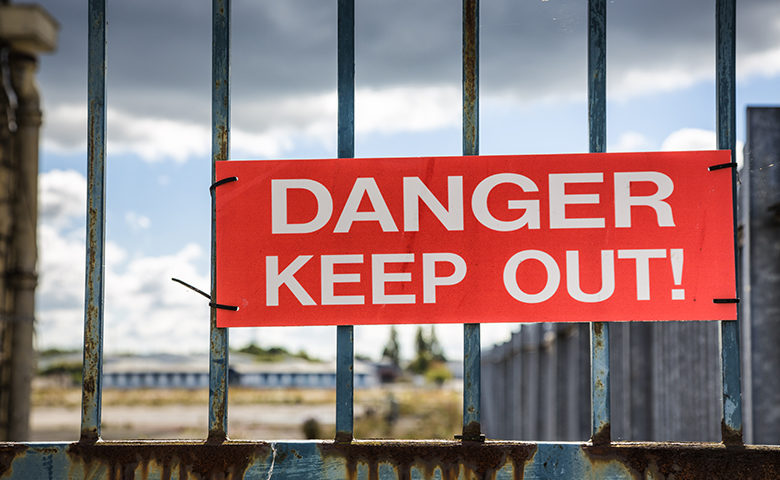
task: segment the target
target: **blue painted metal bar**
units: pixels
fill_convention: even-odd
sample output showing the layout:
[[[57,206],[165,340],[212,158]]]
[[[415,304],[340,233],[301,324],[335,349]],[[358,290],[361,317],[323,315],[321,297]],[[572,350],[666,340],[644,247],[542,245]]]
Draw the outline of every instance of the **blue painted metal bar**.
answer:
[[[727,448],[720,444],[675,443],[669,444],[613,443],[607,446],[596,446],[585,443],[549,443],[487,442],[483,444],[438,441],[372,442],[335,443],[331,442],[227,442],[217,445],[200,442],[175,442],[137,441],[133,442],[100,442],[96,444],[0,444],[0,477],[14,479],[63,478],[228,478],[261,479],[317,478],[328,479],[451,479],[492,478],[500,480],[527,479],[577,479],[696,478],[729,479],[734,478],[775,479],[780,477],[780,446],[747,446],[740,448]]]
[[[462,37],[462,79],[463,111],[462,127],[463,155],[479,155],[479,0],[463,0]],[[463,422],[462,441],[479,441],[484,438],[481,433],[480,415],[481,381],[481,353],[480,324],[464,324],[464,359]]]
[[[354,0],[338,0],[338,48],[337,84],[338,106],[338,158],[354,158],[354,91],[355,87],[354,72]],[[337,365],[336,432],[335,439],[339,442],[349,442],[353,440],[354,400],[354,326],[337,326]]]
[[[589,0],[588,5],[588,105],[589,127],[589,152],[604,152],[606,148],[606,0]],[[609,344],[609,325],[605,323],[593,323],[590,330],[591,362],[591,439],[594,444],[610,443],[610,426],[611,422],[610,405]]]
[[[732,151],[732,162],[736,162],[736,145],[735,52],[736,37],[735,32],[736,0],[716,0],[716,86],[717,108],[717,148],[728,149]],[[722,421],[721,426],[723,442],[727,444],[743,444],[743,435],[739,337],[739,321],[723,321],[720,326],[720,338],[722,381]],[[738,251],[736,234],[737,228],[737,169],[732,167],[732,186],[734,217],[734,252]],[[740,275],[737,273],[735,297],[739,297],[740,287]],[[734,271],[739,272],[738,259]]]
[[[99,439],[101,431],[102,375],[103,351],[105,243],[105,157],[106,135],[106,35],[105,0],[89,0],[88,7],[88,170],[86,248],[86,269],[82,401],[80,439],[86,442],[93,442]]]
[[[212,171],[211,176],[212,184],[216,181],[215,162],[229,159],[230,109],[230,22],[231,0],[212,0]],[[209,402],[208,437],[210,441],[219,442],[227,439],[228,370],[229,366],[228,328],[216,328],[216,308],[212,306],[210,311]],[[212,193],[211,204],[211,298],[217,303],[216,252],[216,197],[218,189]]]

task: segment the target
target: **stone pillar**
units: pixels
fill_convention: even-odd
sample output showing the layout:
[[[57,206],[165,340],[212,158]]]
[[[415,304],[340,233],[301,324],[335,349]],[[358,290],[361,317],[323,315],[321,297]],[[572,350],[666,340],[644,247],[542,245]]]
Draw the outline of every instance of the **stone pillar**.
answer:
[[[0,8],[0,46],[2,54],[4,110],[6,114],[1,118],[6,122],[0,129],[7,132],[6,141],[0,143],[0,188],[6,188],[0,196],[0,249],[2,249],[0,291],[3,319],[0,331],[3,353],[0,357],[0,421],[0,440],[29,441],[30,390],[35,368],[34,344],[35,288],[37,281],[37,196],[39,131],[42,119],[38,89],[35,80],[37,62],[36,57],[39,53],[52,51],[56,45],[58,25],[42,8],[34,5],[14,5],[2,4]]]
[[[17,96],[16,127],[13,155],[15,162],[15,192],[12,210],[13,226],[6,280],[11,302],[10,316],[13,325],[10,342],[13,353],[11,361],[12,380],[9,405],[13,417],[9,423],[9,437],[14,440],[27,440],[29,436],[30,388],[35,369],[33,336],[35,308],[35,289],[37,282],[37,212],[38,148],[41,117],[38,91],[35,82],[36,59],[26,54],[14,54],[11,58],[11,81]]]

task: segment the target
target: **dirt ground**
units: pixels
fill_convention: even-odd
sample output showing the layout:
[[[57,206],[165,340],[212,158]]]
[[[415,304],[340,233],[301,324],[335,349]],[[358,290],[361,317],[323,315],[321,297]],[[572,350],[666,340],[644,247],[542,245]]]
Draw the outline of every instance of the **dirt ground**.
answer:
[[[355,403],[355,433],[358,438],[451,438],[460,428],[460,393],[451,388],[437,389],[395,385],[391,387],[357,391]],[[204,439],[207,432],[208,392],[204,390],[150,389],[146,390],[106,390],[103,397],[102,436],[106,440],[129,439]],[[231,439],[289,440],[306,438],[302,425],[309,419],[314,419],[318,428],[317,438],[332,438],[335,424],[335,390],[267,389],[231,389],[229,393],[228,430]],[[55,389],[44,388],[34,391],[31,418],[31,441],[77,441],[80,425],[80,388]]]

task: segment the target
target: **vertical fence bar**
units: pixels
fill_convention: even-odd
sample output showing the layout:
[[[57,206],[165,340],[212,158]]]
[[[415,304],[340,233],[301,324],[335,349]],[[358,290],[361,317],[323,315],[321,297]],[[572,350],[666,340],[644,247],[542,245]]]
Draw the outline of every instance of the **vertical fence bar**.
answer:
[[[589,127],[589,151],[593,153],[606,151],[606,0],[589,0],[588,5],[588,105]],[[609,443],[611,437],[609,350],[609,324],[598,322],[591,324],[590,330],[591,362],[591,439],[594,444]]]
[[[230,109],[230,20],[231,0],[212,0],[212,168],[211,177],[212,185],[216,180],[215,162],[229,159]],[[228,371],[229,367],[228,328],[218,328],[216,324],[216,308],[212,306],[210,310],[209,393],[209,402],[208,437],[209,441],[220,442],[227,438]],[[216,257],[216,189],[211,196],[211,297],[215,303],[217,298]]]
[[[88,9],[88,164],[86,269],[82,401],[80,441],[93,442],[99,439],[101,431],[102,377],[103,352],[105,233],[105,165],[106,125],[106,33],[105,0],[89,0]]]
[[[716,0],[716,85],[717,107],[717,148],[731,150],[732,162],[736,162],[736,130],[735,69],[735,28],[736,6],[735,0]],[[721,353],[722,385],[722,420],[721,424],[722,440],[724,444],[743,444],[739,335],[739,321],[721,321],[719,342]],[[736,214],[737,208],[737,170],[735,166],[732,170],[733,209]],[[735,214],[734,221],[734,252],[738,248],[736,236],[737,222]],[[740,279],[737,273],[736,280],[736,296],[740,291]],[[737,262],[735,272],[739,271]]]
[[[338,101],[338,158],[354,158],[354,0],[338,0],[338,65],[337,69],[338,81],[337,89]],[[337,326],[337,364],[336,433],[335,440],[341,442],[350,442],[353,438],[354,392],[354,326]]]
[[[479,0],[463,0],[462,39],[462,50],[463,65],[462,80],[463,112],[462,127],[463,155],[479,155],[479,149]],[[481,434],[480,415],[481,376],[480,365],[481,350],[480,343],[480,324],[464,324],[464,384],[463,423],[462,440],[467,441],[478,441],[484,438]]]

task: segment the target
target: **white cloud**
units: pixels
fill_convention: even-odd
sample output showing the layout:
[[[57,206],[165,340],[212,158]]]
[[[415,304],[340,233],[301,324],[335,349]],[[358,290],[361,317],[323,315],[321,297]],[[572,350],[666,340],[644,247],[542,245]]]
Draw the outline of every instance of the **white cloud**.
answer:
[[[618,139],[616,144],[612,145],[608,148],[608,151],[613,152],[625,152],[640,151],[648,149],[650,146],[649,140],[641,133],[630,131],[622,134]]]
[[[710,150],[715,148],[716,144],[716,135],[714,131],[692,128],[684,128],[671,133],[662,143],[661,149],[667,151],[700,150]]]
[[[87,131],[87,113],[86,104],[63,104],[45,105],[42,129],[42,149],[62,154],[86,151]]]
[[[694,69],[689,66],[682,65],[676,68],[663,69],[647,68],[634,68],[611,76],[608,82],[608,99],[624,101],[642,95],[679,90],[689,87],[700,81],[713,77],[712,71],[703,69]]]
[[[107,115],[107,132],[108,144],[107,151],[112,154],[123,153],[132,153],[138,155],[145,161],[152,162],[168,159],[172,159],[177,162],[183,162],[192,157],[206,155],[210,150],[210,130],[207,126],[195,122],[153,117],[144,117],[113,109],[109,109]]]
[[[208,301],[172,282],[170,277],[179,276],[194,284],[208,287],[208,276],[197,271],[196,261],[203,253],[198,245],[190,244],[171,255],[131,257],[124,249],[109,241],[106,246],[105,293],[105,349],[112,352],[125,351],[147,352],[152,351],[206,351],[208,344]],[[85,254],[83,235],[58,229],[51,225],[42,224],[38,231],[41,259],[39,268],[41,279],[37,292],[38,341],[41,347],[60,346],[73,347],[81,344],[83,324]]]
[[[240,103],[234,107],[234,118],[231,130],[231,158],[264,158],[280,156],[294,147],[297,140],[309,140],[331,148],[334,143],[337,119],[337,103],[335,91],[325,93]],[[458,125],[460,121],[460,91],[455,87],[443,85],[439,86],[410,86],[379,89],[359,89],[356,93],[356,132],[361,133],[390,133],[422,131]],[[133,154],[148,162],[168,160],[180,163],[196,157],[209,156],[211,151],[211,131],[208,117],[198,121],[136,115],[110,107],[107,118],[108,154]],[[86,148],[86,108],[78,105],[54,106],[49,114],[44,132],[44,148],[56,153],[83,152]]]
[[[75,219],[86,216],[86,179],[79,173],[73,170],[53,170],[46,173],[41,174],[39,178],[39,216],[42,223],[51,223],[60,225],[69,224]]]
[[[716,133],[713,131],[694,128],[684,128],[671,133],[662,143],[661,150],[668,151],[710,150],[716,149]],[[738,165],[741,167],[743,160],[743,142],[738,141],[736,145],[736,157]]]
[[[150,219],[146,216],[139,214],[135,212],[130,211],[125,213],[125,223],[129,226],[131,230],[136,231],[149,229],[151,225]]]
[[[776,48],[748,54],[738,60],[736,72],[740,80],[757,75],[767,77],[774,76],[780,73],[780,48]]]
[[[356,92],[355,109],[356,131],[360,133],[389,133],[422,131],[459,125],[461,120],[461,94],[460,89],[447,85],[438,86],[410,86],[381,89],[361,89]]]
[[[191,243],[172,255],[135,256],[114,242],[107,242],[105,272],[105,336],[107,349],[114,351],[151,351],[156,350],[189,351],[201,346],[204,352],[208,344],[208,307],[204,300],[171,282],[171,276],[180,276],[197,285],[208,285],[208,276],[197,270],[198,261],[203,254],[199,246]],[[85,202],[86,180],[79,172],[55,170],[40,175],[41,216],[38,231],[40,281],[37,291],[38,340],[41,347],[58,346],[74,347],[81,344],[83,327],[85,252]],[[148,219],[134,213],[131,219],[138,225],[148,225]]]

